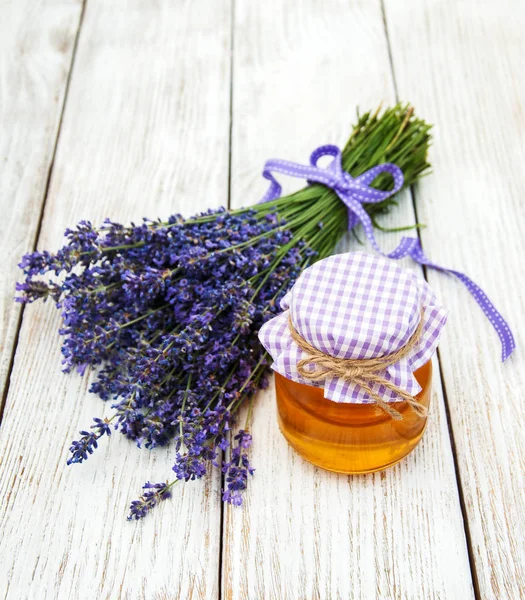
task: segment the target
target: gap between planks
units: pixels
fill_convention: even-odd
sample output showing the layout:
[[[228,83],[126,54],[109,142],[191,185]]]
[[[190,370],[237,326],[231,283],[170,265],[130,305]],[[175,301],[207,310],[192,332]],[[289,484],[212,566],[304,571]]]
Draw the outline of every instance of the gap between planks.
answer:
[[[182,210],[206,210],[214,198],[227,198],[228,64],[229,0],[216,4],[210,11],[204,1],[172,4],[167,0],[147,7],[133,0],[126,3],[136,18],[122,18],[113,38],[106,33],[120,14],[103,1],[90,0],[83,22],[75,65],[38,244],[48,247],[67,226],[87,214],[96,220],[115,209],[127,223],[144,210],[144,192],[151,194],[151,205],[163,213],[172,210],[174,190]],[[4,424],[6,428],[0,442],[11,442],[17,425],[22,433],[10,446],[14,474],[18,475],[16,450],[27,449],[23,486],[12,494],[18,510],[32,525],[21,526],[13,511],[7,521],[13,532],[2,568],[11,565],[11,588],[53,590],[82,589],[84,594],[113,597],[120,590],[122,596],[218,597],[219,501],[217,472],[200,484],[190,485],[143,523],[130,526],[122,512],[139,489],[136,474],[131,466],[165,467],[169,455],[164,451],[140,455],[122,436],[112,441],[113,455],[121,449],[120,462],[107,460],[108,452],[78,474],[58,466],[70,438],[69,432],[48,452],[31,453],[26,437],[27,429],[53,426],[61,408],[55,387],[48,384],[42,395],[56,413],[47,412],[42,420],[18,418],[32,409],[28,401],[48,379],[49,368],[59,357],[49,334],[56,331],[57,318],[41,307],[26,312],[21,331],[6,408]],[[61,423],[68,432],[92,413],[85,383],[74,375],[67,381],[60,379],[62,397],[77,395],[78,402],[64,405],[69,414]],[[90,532],[90,542],[78,553],[78,541],[97,516],[107,525],[107,536],[102,527]],[[194,132],[204,123],[211,139],[209,156],[199,156],[201,142]],[[177,77],[165,77],[166,63],[157,59],[159,46],[164,50]],[[48,546],[58,521],[63,534],[53,548]],[[35,509],[27,507],[37,496],[45,517],[35,517]],[[113,158],[114,168],[92,173],[98,159],[106,165]],[[61,499],[50,502],[54,482],[60,483]],[[26,378],[28,360],[35,357],[35,370]],[[141,37],[146,19],[151,23],[146,40]],[[194,176],[204,169],[208,177],[196,182]],[[116,199],[123,189],[127,202],[118,204]],[[63,94],[70,54],[63,70]],[[172,157],[184,152],[185,158],[173,164]],[[130,110],[119,120],[122,104]],[[171,519],[161,518],[168,505]],[[34,465],[39,479],[28,474]],[[76,26],[71,28],[71,52]],[[50,359],[46,350],[52,346],[54,353]],[[124,70],[121,65],[133,65],[134,69]],[[204,33],[194,36],[192,27]],[[17,410],[11,408],[16,394]],[[138,54],[143,62],[133,64]],[[130,152],[119,152],[123,144]],[[117,101],[108,106],[108,97]],[[74,551],[62,553],[64,546]],[[93,88],[92,98],[85,93]]]
[[[464,529],[470,569],[472,579],[475,598],[479,600],[480,596],[479,585],[472,546],[472,542],[465,503],[463,487],[459,470],[456,448],[456,444],[452,427],[449,404],[440,353],[438,347],[437,354],[437,358],[447,426],[451,447],[456,481]],[[383,23],[385,36],[388,52],[390,67],[396,100],[400,101],[396,74],[392,51],[391,41],[388,26],[388,20],[385,8],[384,0],[380,0]],[[419,217],[417,207],[415,186],[411,185],[409,191],[415,217],[415,222],[419,224]],[[415,231],[421,247],[424,250],[423,242],[419,227]],[[428,283],[427,265],[422,265],[423,276]]]
[[[33,244],[30,251],[36,251],[41,231],[44,214],[49,191],[52,174],[55,162],[59,139],[73,71],[86,5],[87,0],[82,0],[79,19],[74,39],[73,46],[64,92],[57,130],[43,192],[42,202],[40,208],[40,212],[37,221]],[[1,426],[7,399],[11,383],[11,378],[14,365],[14,360],[17,348],[26,306],[25,304],[21,304],[19,313],[6,376],[5,385],[0,400],[0,426]]]
[[[233,129],[233,105],[234,83],[234,63],[235,41],[235,0],[231,0],[230,5],[230,67],[229,71],[230,77],[229,102],[229,120],[228,143],[228,177],[227,200],[227,208],[231,210],[232,196],[232,151]],[[218,569],[218,600],[222,600],[223,596],[223,576],[224,546],[226,539],[225,531],[226,527],[225,512],[225,504],[222,500],[222,491],[225,486],[225,474],[221,469],[227,457],[226,451],[221,451],[221,467],[220,482],[221,488],[219,530],[219,546]],[[233,443],[233,435],[230,431],[230,443]]]
[[[271,82],[275,83],[274,87],[278,90],[282,87],[286,88],[286,69],[294,60],[297,60],[297,70],[293,70],[294,76],[300,76],[302,66],[297,55],[297,50],[302,40],[300,35],[293,45],[290,43],[289,39],[286,35],[286,26],[289,26],[293,16],[294,27],[297,22],[297,28],[299,32],[303,31],[312,22],[313,18],[318,16],[313,9],[314,3],[306,2],[302,8],[295,9],[295,6],[289,9],[290,14],[275,14],[271,24],[267,24],[271,32],[275,32],[275,39],[265,45],[264,43],[259,44],[255,43],[264,39],[264,23],[257,28],[254,24],[254,14],[245,8],[241,9],[238,4],[238,8],[244,15],[244,20],[241,25],[242,17],[237,19],[238,23],[237,48],[235,55],[235,62],[240,67],[234,80],[235,84],[235,95],[233,99],[235,105],[240,104],[236,94],[239,94],[242,102],[243,83],[242,70],[244,66],[245,71],[244,75],[246,76],[247,67],[246,63],[238,62],[242,61],[243,55],[246,62],[251,61],[255,62],[259,59],[263,64],[259,73],[255,72],[252,79],[244,83],[244,87],[251,85],[255,87],[260,86],[265,88],[272,87]],[[260,523],[250,523],[248,524],[243,522],[239,525],[238,520],[242,517],[239,517],[239,513],[235,513],[234,524],[232,520],[233,511],[230,511],[226,506],[226,526],[225,528],[226,538],[223,537],[223,548],[224,560],[222,590],[225,598],[235,597],[234,598],[240,597],[241,591],[243,595],[248,593],[248,588],[245,586],[246,580],[250,580],[252,587],[255,587],[254,578],[258,572],[259,579],[263,579],[264,571],[258,571],[255,565],[259,564],[264,561],[265,556],[262,556],[260,549],[255,546],[262,542],[267,544],[271,542],[268,537],[272,533],[267,531],[260,532]],[[268,119],[272,119],[272,122],[279,118],[287,119],[286,110],[295,108],[295,103],[290,102],[290,106],[286,102],[291,96],[289,93],[287,96],[285,89],[280,96],[278,91],[273,95],[269,93],[270,102],[276,95],[278,100],[282,100],[284,104],[275,109],[271,107],[262,108],[265,104],[264,100],[268,100],[268,95],[258,99],[261,105],[255,105],[249,119],[253,122],[254,116],[258,116],[257,123],[252,122],[247,124],[243,121],[243,117],[240,118],[240,125],[236,123],[234,131],[235,148],[231,150],[236,153],[240,152],[243,158],[243,164],[239,163],[239,158],[234,163],[234,169],[236,165],[236,177],[244,181],[244,190],[238,180],[233,180],[233,197],[232,202],[235,202],[236,195],[242,204],[248,190],[256,190],[260,183],[255,183],[255,179],[250,169],[250,174],[245,170],[244,161],[248,160],[251,163],[253,163],[254,158],[262,162],[268,155],[253,156],[261,153],[254,149],[247,153],[243,154],[243,144],[245,149],[249,149],[249,145],[245,143],[247,135],[247,129],[252,125],[252,140],[254,128],[258,127],[260,122],[263,122]],[[245,541],[246,544],[252,544],[248,549],[252,556],[240,556],[243,561],[243,566],[244,573],[241,580],[235,572],[229,572],[234,568],[234,562],[239,563],[239,548],[237,548],[237,553],[235,553],[235,546],[231,550],[226,544],[229,534],[231,537],[232,531],[239,533],[239,528],[248,527],[247,531],[250,531],[251,536],[250,541]],[[407,578],[405,573],[392,570],[392,572],[388,571],[384,578],[380,580],[385,589],[392,591],[391,585],[396,586],[401,582],[405,584],[413,585],[409,575]],[[365,3],[361,6],[357,2],[355,6],[355,11],[348,9],[353,19],[348,19],[348,24],[354,26],[358,29],[363,30],[363,27],[359,28],[355,23],[361,17],[366,24],[370,23],[370,21],[364,21],[364,15],[370,16],[370,13],[364,11]],[[239,49],[242,44],[247,44],[246,35],[246,30],[241,26],[252,25],[251,36],[260,36],[261,40],[257,39],[251,42],[252,54],[249,54],[248,58],[242,54]],[[314,586],[313,590],[318,594],[321,593],[317,576],[315,576],[315,581],[311,581],[313,576],[308,578],[308,582],[290,586],[297,592],[299,589],[304,594],[296,597],[306,597],[305,593],[305,586],[310,585],[310,591],[312,591],[312,586]],[[470,588],[471,571],[467,556],[467,550],[465,546],[465,550],[461,553],[464,558],[464,565],[462,569],[457,569],[462,571],[465,580],[469,579],[469,584],[463,583],[461,589],[465,591],[465,597],[467,597],[467,589]],[[296,144],[291,140],[289,145],[286,143],[281,147],[280,154],[289,158],[294,158],[294,154],[300,146],[300,144],[306,144],[303,137],[303,142]],[[390,81],[383,91],[388,90],[389,93],[394,88],[393,83],[393,77],[392,70],[388,68],[388,54],[385,52],[384,70]],[[305,108],[315,106],[311,103],[306,102],[303,107],[299,107],[298,115],[295,119],[306,118],[304,119],[315,118],[311,113],[311,108],[305,111]],[[381,22],[381,5],[379,1],[374,10],[377,14],[377,34],[382,36],[383,41],[385,32],[383,29],[384,25]],[[320,69],[326,65],[326,71],[330,71],[328,67],[337,64],[337,60],[329,62],[327,61],[321,64],[322,56],[320,57],[316,54],[312,52],[314,59],[319,61],[313,63],[312,70],[318,65]],[[460,522],[464,519],[459,506],[459,501],[457,501],[457,533],[461,532],[461,537],[464,538],[464,525]],[[365,29],[364,42],[370,42],[370,46],[365,45],[368,52],[370,47],[374,48],[374,36],[374,29]],[[448,461],[450,465],[450,485],[454,487],[455,494],[457,494],[457,485],[456,474],[453,470],[452,457],[450,457],[450,462]],[[324,102],[319,102],[319,105],[335,114],[342,114],[334,102],[334,105]],[[448,431],[446,431],[447,426],[446,421],[443,424],[443,441],[450,450],[450,441]],[[314,561],[318,567],[318,560],[320,549],[315,550],[316,556],[313,558],[309,556],[310,562],[301,561],[300,568]],[[330,579],[330,592],[332,596],[335,588],[340,593],[339,587],[333,588],[340,585],[342,581]],[[279,576],[279,572],[275,573],[276,565],[272,562],[268,567],[267,575],[273,570],[275,577],[282,582],[286,577],[283,578]],[[446,576],[449,582],[445,585],[448,587],[439,587],[431,588],[435,593],[439,593],[439,590],[450,589],[450,577]],[[278,583],[270,577],[264,581],[264,585],[272,585],[282,588]],[[364,74],[358,71],[350,71],[350,77],[358,80]],[[381,555],[378,559],[378,565],[389,565],[388,559]],[[301,459],[294,460],[294,456],[291,459],[298,469],[303,466]],[[324,474],[319,475],[319,481],[315,481],[316,490],[324,486],[318,486],[320,480],[324,482]],[[332,565],[327,572],[335,576],[338,569]],[[311,495],[314,502],[319,502],[320,498],[316,491]],[[335,131],[330,131],[324,127],[322,135],[333,135]],[[329,35],[334,36],[333,22],[326,20],[331,27]],[[270,559],[275,558],[274,551],[268,551],[266,558]],[[286,52],[286,62],[283,61],[279,52]],[[312,475],[306,467],[306,473],[311,483]],[[248,506],[253,498],[248,493],[247,498]],[[302,543],[302,537],[294,538],[293,539]],[[304,61],[308,56],[303,54],[300,59]],[[253,64],[250,62],[249,66],[253,75]],[[253,531],[259,527],[260,539],[257,535],[257,531]],[[279,68],[284,62],[285,66],[281,72]],[[274,151],[270,149],[270,145],[266,144],[272,155]],[[377,507],[374,503],[373,511],[377,512]],[[282,444],[279,447],[279,451],[284,451]],[[253,94],[244,94],[249,96],[253,101]],[[442,584],[436,580],[436,586],[441,586]],[[378,84],[376,89],[381,90],[381,84]],[[389,544],[393,539],[387,536]],[[318,96],[326,100],[322,93]],[[388,552],[389,545],[383,548]],[[262,70],[266,68],[269,69],[268,73]],[[378,74],[383,75],[382,71],[379,69]],[[436,390],[442,388],[436,384]],[[265,399],[269,401],[271,393]],[[305,89],[298,86],[298,91]],[[272,13],[271,7],[266,11]],[[251,593],[255,594],[254,589],[251,589]],[[321,42],[319,39],[319,48],[321,48]],[[259,417],[264,417],[269,415],[259,415]],[[300,483],[300,477],[295,479]],[[260,504],[254,508],[261,508]],[[357,531],[357,538],[361,532]],[[359,589],[353,591],[358,594]],[[251,572],[247,570],[252,566]],[[344,21],[343,16],[341,16],[341,21]],[[290,493],[289,488],[285,493]],[[321,515],[321,518],[326,517],[326,515]],[[361,548],[356,548],[358,553]],[[276,8],[280,4],[276,2]],[[255,18],[258,12],[255,10]],[[262,444],[262,438],[258,441]],[[304,549],[301,545],[301,553]],[[279,72],[276,76],[274,71]],[[261,425],[263,431],[265,426]],[[314,139],[313,144],[318,140]],[[360,51],[364,54],[364,49]],[[326,16],[319,12],[323,17]],[[374,64],[373,59],[370,63]],[[232,539],[228,540],[231,544]],[[291,574],[287,572],[288,577]],[[255,63],[255,67],[259,66]],[[311,82],[307,77],[307,81]],[[381,81],[379,77],[377,81]],[[390,509],[393,507],[388,505]],[[363,522],[367,522],[365,518]],[[360,590],[365,594],[364,590]],[[313,597],[310,593],[309,597]],[[326,590],[323,587],[322,591]],[[296,157],[301,160],[299,156]],[[390,89],[387,88],[391,85]],[[367,5],[367,11],[369,10]],[[241,110],[241,114],[244,115]],[[247,549],[243,547],[243,550]],[[246,567],[246,561],[248,564]],[[267,75],[270,77],[265,77]],[[321,567],[325,564],[323,563]],[[347,6],[346,4],[345,11]]]

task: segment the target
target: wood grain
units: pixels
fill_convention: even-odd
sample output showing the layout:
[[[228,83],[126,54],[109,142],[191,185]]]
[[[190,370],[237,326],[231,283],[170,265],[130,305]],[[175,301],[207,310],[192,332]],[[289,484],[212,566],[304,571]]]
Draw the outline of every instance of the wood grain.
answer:
[[[82,2],[78,0],[20,0],[16,2],[3,2],[0,7],[0,207],[2,217],[0,224],[0,254],[3,258],[0,273],[0,391],[5,387],[19,321],[20,305],[14,303],[15,285],[20,273],[17,266],[22,254],[32,249],[40,217],[62,109],[75,38],[81,14]]]
[[[525,83],[522,61],[525,50],[525,5],[512,1],[469,3],[414,1],[386,1],[386,11],[399,92],[410,99],[437,124],[433,159],[435,174],[420,185],[420,218],[430,225],[423,233],[424,246],[434,261],[463,270],[481,285],[506,317],[517,335],[518,349],[509,361],[501,365],[498,338],[459,282],[430,272],[430,281],[450,310],[448,333],[441,347],[442,363],[465,503],[480,598],[525,598],[525,566],[521,555],[525,536],[525,419],[522,407],[525,385],[525,365],[523,361],[523,333],[525,329],[525,289],[522,282],[525,220],[523,206],[525,183],[522,175],[525,158]]]
[[[223,598],[231,599],[277,598],[282,599],[413,599],[432,598],[465,599],[474,596],[452,455],[437,367],[432,414],[426,437],[413,454],[393,469],[380,474],[352,477],[331,474],[306,463],[288,447],[277,426],[273,388],[258,396],[251,426],[254,439],[252,460],[257,470],[249,488],[244,508],[226,508],[223,539]],[[364,110],[395,99],[379,2],[295,2],[237,3],[234,36],[232,175],[232,201],[234,206],[257,201],[267,187],[260,174],[264,161],[271,156],[306,162],[312,149],[324,143],[344,143],[349,133],[356,103]],[[399,225],[415,222],[410,199],[406,194],[399,209],[384,224]],[[377,236],[385,249],[395,247],[399,234]],[[303,182],[283,180],[289,190],[302,186]],[[357,246],[347,243],[341,249]]]
[[[176,487],[173,497],[139,524],[126,522],[127,507],[146,480],[161,481],[170,477],[174,450],[141,451],[117,434],[82,466],[65,467],[70,440],[97,415],[111,411],[87,391],[88,381],[79,377],[61,375],[57,311],[50,305],[33,305],[25,311],[0,440],[0,596],[10,598],[117,598],[136,599],[217,598],[218,592],[220,533],[220,478],[217,474],[199,483]],[[123,222],[180,211],[186,214],[226,202],[228,190],[228,156],[230,65],[230,2],[121,0],[117,2],[90,0],[86,9],[38,247],[56,249],[66,228],[84,217],[99,223],[106,215]]]

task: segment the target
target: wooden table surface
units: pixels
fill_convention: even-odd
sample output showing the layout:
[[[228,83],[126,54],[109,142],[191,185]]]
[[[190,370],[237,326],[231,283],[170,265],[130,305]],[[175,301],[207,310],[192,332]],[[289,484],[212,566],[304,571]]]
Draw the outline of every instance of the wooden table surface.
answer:
[[[0,440],[0,597],[12,599],[246,599],[250,600],[375,599],[513,600],[525,597],[525,436],[523,336],[525,329],[525,177],[525,5],[518,0],[280,0],[0,0],[0,183],[2,268],[0,278],[0,385],[3,389]],[[405,195],[384,225],[423,222],[422,246],[435,261],[463,270],[482,286],[513,327],[519,344],[513,358],[501,365],[498,338],[464,288],[452,278],[430,271],[427,278],[451,314],[435,365],[433,405],[425,440],[405,461],[385,472],[356,478],[327,473],[306,463],[288,447],[277,427],[273,388],[257,396],[252,423],[252,460],[257,469],[242,509],[221,504],[218,471],[198,482],[177,486],[173,497],[138,524],[125,521],[127,507],[146,480],[163,481],[170,473],[174,449],[140,450],[117,434],[82,466],[65,467],[71,439],[107,406],[88,392],[89,378],[60,373],[59,313],[48,303],[21,307],[12,301],[20,256],[31,249],[58,248],[65,228],[84,218],[98,223],[108,216],[121,221],[257,202],[267,186],[259,174],[266,158],[279,157],[304,162],[313,148],[323,143],[345,143],[358,105],[364,110],[399,99],[412,101],[419,115],[436,124],[432,174]],[[394,248],[400,235],[380,234],[382,247]]]

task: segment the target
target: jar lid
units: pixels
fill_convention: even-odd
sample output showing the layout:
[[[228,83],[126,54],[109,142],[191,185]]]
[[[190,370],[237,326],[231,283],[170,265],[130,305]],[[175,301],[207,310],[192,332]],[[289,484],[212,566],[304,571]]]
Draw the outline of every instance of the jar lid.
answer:
[[[401,358],[382,371],[381,377],[413,397],[422,389],[412,373],[431,359],[436,349],[448,313],[438,303],[435,295],[425,280],[410,271],[400,268],[393,260],[359,251],[331,256],[318,262],[305,270],[281,302],[282,313],[265,323],[259,333],[260,340],[273,359],[272,369],[295,382],[324,387],[325,397],[336,402],[362,403],[375,402],[360,384],[346,378],[330,376],[314,381],[301,376],[299,363],[310,357],[293,338],[292,329],[310,346],[327,356],[339,359],[370,359],[402,354]],[[399,394],[380,383],[371,381],[369,385],[372,392],[388,402],[400,401]],[[313,361],[310,368],[313,372],[317,368]]]

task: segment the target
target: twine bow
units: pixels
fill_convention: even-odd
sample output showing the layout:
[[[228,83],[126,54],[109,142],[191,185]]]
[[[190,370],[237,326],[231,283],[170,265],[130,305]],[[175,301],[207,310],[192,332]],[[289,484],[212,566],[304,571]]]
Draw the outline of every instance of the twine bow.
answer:
[[[263,176],[271,182],[268,190],[261,202],[271,201],[281,195],[281,186],[275,178],[273,172],[304,178],[310,183],[315,182],[320,183],[334,190],[348,209],[348,226],[350,230],[360,222],[366,236],[375,251],[382,255],[392,259],[399,259],[409,256],[417,263],[455,276],[462,281],[474,298],[498,334],[502,348],[502,361],[509,357],[515,347],[515,340],[508,324],[479,286],[464,274],[452,269],[448,269],[430,261],[423,252],[418,238],[403,237],[398,247],[388,254],[382,252],[375,238],[372,222],[362,203],[380,203],[401,189],[404,181],[403,173],[397,165],[390,163],[379,164],[355,178],[342,169],[342,154],[340,149],[333,145],[326,145],[318,148],[311,154],[309,166],[272,158],[264,165]],[[388,191],[381,191],[370,186],[378,175],[385,172],[390,173],[394,180],[394,187]],[[330,156],[334,158],[326,168],[318,167],[318,160],[324,156]]]
[[[292,339],[307,356],[297,362],[297,371],[301,377],[310,381],[320,381],[330,377],[339,378],[359,385],[376,403],[382,410],[396,420],[402,419],[402,415],[372,389],[371,384],[378,384],[394,392],[400,399],[405,401],[416,414],[421,417],[427,417],[427,408],[408,393],[388,380],[384,374],[387,368],[403,359],[417,344],[420,339],[424,326],[423,311],[418,325],[406,344],[393,353],[378,358],[362,359],[349,359],[339,358],[323,353],[308,342],[298,333],[289,317],[288,324]],[[314,370],[308,367],[315,366]]]

